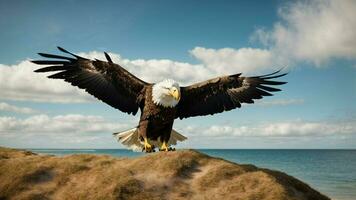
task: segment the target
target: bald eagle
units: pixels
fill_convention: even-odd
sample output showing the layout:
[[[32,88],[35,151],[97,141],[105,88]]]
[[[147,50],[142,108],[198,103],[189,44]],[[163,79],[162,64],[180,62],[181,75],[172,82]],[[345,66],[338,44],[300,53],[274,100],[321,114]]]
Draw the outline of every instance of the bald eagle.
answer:
[[[70,55],[70,57],[43,53],[38,54],[50,60],[36,60],[31,62],[41,65],[51,65],[35,70],[35,72],[58,72],[47,77],[53,79],[63,79],[73,85],[83,89],[100,100],[117,109],[123,112],[134,115],[140,110],[141,112],[139,123],[137,127],[120,133],[114,133],[118,140],[120,142],[132,149],[141,149],[147,153],[155,151],[155,147],[159,147],[159,150],[166,151],[174,150],[171,146],[187,138],[171,128],[176,118],[180,119],[197,116],[211,115],[241,107],[241,103],[254,103],[254,99],[260,99],[264,96],[271,96],[271,92],[281,91],[271,86],[286,84],[284,82],[271,80],[283,76],[287,73],[280,73],[281,70],[268,74],[260,76],[247,77],[241,76],[241,73],[219,77],[184,87],[180,86],[176,81],[169,79],[156,83],[148,83],[138,78],[126,70],[118,64],[114,63],[108,54],[104,52],[107,61],[102,61],[97,59],[92,60],[78,56],[58,46],[59,50]]]

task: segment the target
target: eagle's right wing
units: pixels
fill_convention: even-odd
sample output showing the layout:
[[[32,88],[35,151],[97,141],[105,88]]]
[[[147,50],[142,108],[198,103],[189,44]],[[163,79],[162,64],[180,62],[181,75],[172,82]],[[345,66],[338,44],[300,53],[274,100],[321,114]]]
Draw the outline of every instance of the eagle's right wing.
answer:
[[[112,62],[111,58],[105,53],[108,62],[97,60],[90,60],[71,53],[60,47],[58,47],[59,50],[75,57],[75,58],[49,54],[39,53],[42,57],[55,59],[57,60],[36,60],[31,62],[41,65],[51,65],[46,67],[35,70],[35,72],[58,72],[47,77],[49,78],[56,79],[63,79],[73,85],[85,90],[92,95],[113,107],[129,114],[135,115],[138,110],[142,91],[148,84],[133,75],[119,65]]]
[[[281,91],[280,89],[272,87],[275,86],[287,83],[273,80],[274,79],[285,75],[287,74],[278,74],[280,70],[273,73],[261,76],[247,77],[241,76],[241,74],[233,74],[235,75],[224,76],[198,83],[185,87],[181,87],[181,99],[177,106],[177,112],[176,117],[181,119],[184,118],[196,116],[211,115],[225,111],[228,111],[236,108],[240,108],[242,103],[254,103],[254,99],[260,99],[264,96],[271,96],[271,92]]]

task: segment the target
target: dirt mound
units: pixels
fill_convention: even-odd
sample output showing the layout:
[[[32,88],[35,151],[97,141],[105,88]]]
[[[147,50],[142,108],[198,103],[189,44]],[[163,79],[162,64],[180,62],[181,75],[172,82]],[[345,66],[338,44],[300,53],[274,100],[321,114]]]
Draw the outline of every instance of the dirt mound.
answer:
[[[258,168],[252,165],[240,165],[220,159],[211,157],[193,150],[184,150],[172,152],[160,152],[136,158],[119,158],[102,155],[73,155],[61,157],[45,155],[39,155],[29,152],[4,148],[0,148],[0,199],[126,199],[210,199],[273,200],[328,200],[329,198],[321,194],[302,182],[281,172]]]

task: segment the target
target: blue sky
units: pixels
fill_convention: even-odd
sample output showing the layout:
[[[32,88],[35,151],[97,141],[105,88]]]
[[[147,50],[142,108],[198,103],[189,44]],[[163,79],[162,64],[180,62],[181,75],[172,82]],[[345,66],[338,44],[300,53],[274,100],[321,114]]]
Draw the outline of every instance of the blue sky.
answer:
[[[213,1],[207,1],[203,3],[188,1],[143,1],[139,2],[127,1],[107,1],[103,3],[95,1],[64,1],[57,3],[46,1],[37,1],[33,2],[23,1],[2,1],[1,12],[6,16],[17,16],[1,19],[1,28],[9,31],[1,32],[1,39],[10,55],[2,54],[0,59],[7,63],[12,63],[34,55],[39,50],[45,49],[49,50],[60,44],[74,51],[86,52],[96,50],[101,51],[105,50],[119,53],[127,58],[142,58],[146,59],[157,58],[167,58],[182,61],[193,61],[186,51],[200,45],[211,48],[236,47],[247,46],[249,42],[248,38],[257,26],[272,25],[276,15],[277,5],[273,2],[269,2],[265,5],[255,2],[244,2],[237,4],[232,1],[221,4]],[[255,13],[259,13],[261,17],[256,17]],[[17,52],[17,54],[10,54],[10,52]]]
[[[349,148],[356,147],[356,48],[356,28],[355,1],[250,1],[246,2],[230,1],[221,2],[215,1],[194,2],[190,1],[60,1],[0,1],[0,12],[4,17],[0,18],[0,126],[0,145],[13,147],[38,148],[123,148],[114,139],[110,133],[137,126],[138,116],[129,116],[114,109],[61,81],[45,79],[45,75],[32,73],[37,67],[27,60],[39,58],[37,52],[58,53],[56,45],[91,58],[102,58],[102,51],[110,52],[114,60],[144,80],[155,82],[168,77],[176,80],[185,85],[217,76],[240,72],[246,75],[258,75],[282,68],[290,74],[282,79],[289,83],[280,87],[284,90],[274,96],[226,113],[210,116],[176,120],[174,127],[190,139],[178,146],[185,148]]]

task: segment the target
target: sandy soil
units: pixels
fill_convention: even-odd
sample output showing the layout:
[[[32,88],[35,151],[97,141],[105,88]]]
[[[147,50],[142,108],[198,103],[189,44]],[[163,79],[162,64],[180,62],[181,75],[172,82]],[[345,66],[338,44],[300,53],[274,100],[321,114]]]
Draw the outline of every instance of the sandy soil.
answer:
[[[45,155],[39,155],[29,152],[4,148],[0,148],[0,199],[57,199],[61,200],[70,199],[146,199],[191,199],[195,200],[206,199],[266,200],[328,200],[329,198],[321,194],[304,183],[286,174],[281,172],[258,168],[252,165],[240,165],[220,159],[211,157],[193,150],[183,150],[172,152],[159,152],[136,158],[118,158],[102,155],[73,155],[61,157]]]

